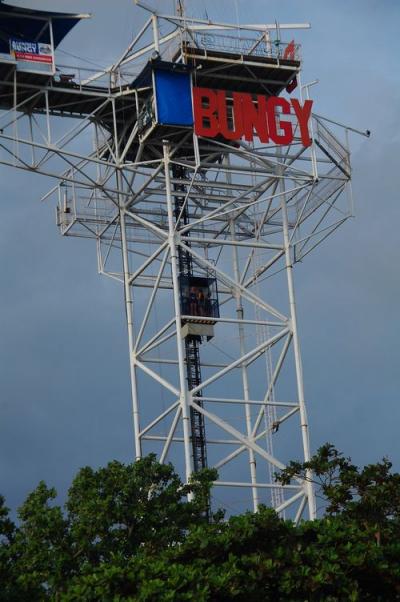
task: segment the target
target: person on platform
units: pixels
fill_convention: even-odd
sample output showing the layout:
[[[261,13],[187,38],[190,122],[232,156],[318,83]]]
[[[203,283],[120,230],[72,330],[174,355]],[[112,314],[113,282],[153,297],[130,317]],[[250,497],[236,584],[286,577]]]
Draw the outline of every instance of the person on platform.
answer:
[[[205,310],[205,297],[203,289],[200,288],[198,291],[198,298],[197,296],[198,302],[198,307],[199,315],[203,317],[206,315]]]
[[[191,287],[189,296],[190,308],[190,315],[195,316],[199,315],[198,314],[198,292],[196,287]]]

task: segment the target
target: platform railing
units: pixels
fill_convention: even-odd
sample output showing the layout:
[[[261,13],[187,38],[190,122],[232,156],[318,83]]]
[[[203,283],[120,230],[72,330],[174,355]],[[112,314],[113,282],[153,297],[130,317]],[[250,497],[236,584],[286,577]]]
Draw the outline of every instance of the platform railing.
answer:
[[[318,118],[314,116],[314,121],[316,125],[316,136],[318,141],[325,146],[330,153],[333,154],[334,158],[348,170],[350,170],[350,159],[349,152],[328,127]]]
[[[241,55],[262,57],[279,60],[286,60],[301,61],[301,45],[293,42],[283,42],[279,40],[269,40],[266,36],[254,37],[244,37],[240,35],[233,35],[199,32],[195,32],[188,30],[185,35],[185,42],[189,45],[204,50],[224,52]]]
[[[82,89],[87,87],[87,81],[96,71],[90,68],[74,65],[69,65],[57,63],[56,68],[56,72],[54,76],[54,81],[67,86]],[[89,86],[101,88],[108,92],[123,87],[132,81],[133,75],[123,74],[118,70],[116,72],[106,73],[106,72],[97,78]]]
[[[77,64],[69,65],[57,60],[55,66],[52,64],[39,63],[24,61],[17,61],[8,53],[0,53],[0,64],[3,63],[16,67],[17,71],[21,73],[30,73],[41,74],[53,77],[54,82],[76,87],[81,88],[85,85],[85,81],[92,75],[98,73],[95,69],[82,66]],[[121,86],[132,81],[133,75],[118,71],[111,73],[105,73],[97,78],[93,85],[105,88],[109,91],[116,86],[116,82]]]
[[[120,89],[121,91],[133,81],[137,74],[129,70],[117,69],[111,72],[107,71],[100,73],[96,69],[84,66],[78,63],[72,64],[65,63],[56,56],[55,68],[52,64],[50,69],[46,69],[38,63],[38,66],[15,61],[9,54],[0,53],[0,61],[9,64],[16,65],[19,72],[34,73],[41,73],[51,76],[55,84],[62,84],[66,87],[77,88],[81,90],[90,86],[99,88],[106,92],[111,92]],[[93,74],[98,77],[92,78]]]
[[[16,59],[9,54],[11,53],[6,53],[0,52],[0,61],[3,62],[12,63],[16,63]]]

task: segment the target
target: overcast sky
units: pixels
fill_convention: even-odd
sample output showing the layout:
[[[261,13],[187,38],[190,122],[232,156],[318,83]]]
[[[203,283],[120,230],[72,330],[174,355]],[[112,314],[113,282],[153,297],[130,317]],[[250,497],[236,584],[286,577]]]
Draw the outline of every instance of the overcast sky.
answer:
[[[400,105],[399,50],[400,3],[396,0],[235,0],[191,1],[186,4],[199,16],[253,22],[311,22],[312,29],[296,36],[303,45],[304,82],[320,79],[313,91],[316,112],[373,133],[370,140],[353,137],[353,185],[357,215],[295,269],[305,380],[313,450],[328,439],[359,463],[373,462],[387,454],[400,471],[399,424],[400,367],[399,362],[399,208],[400,144],[399,121]],[[97,275],[94,241],[60,238],[55,224],[53,204],[40,204],[39,199],[53,184],[41,177],[0,168],[0,490],[14,509],[41,478],[64,492],[76,470],[83,465],[99,466],[114,458],[129,462],[132,457],[128,359],[121,287]],[[19,6],[93,13],[93,20],[81,23],[64,42],[63,50],[105,65],[120,54],[145,17],[129,0],[27,0]],[[152,5],[171,11],[173,0],[152,1]]]

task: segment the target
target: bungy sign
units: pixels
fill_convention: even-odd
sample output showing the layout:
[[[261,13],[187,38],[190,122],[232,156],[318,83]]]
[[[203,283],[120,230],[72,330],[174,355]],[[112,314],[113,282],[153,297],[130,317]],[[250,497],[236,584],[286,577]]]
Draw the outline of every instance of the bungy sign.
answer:
[[[51,45],[43,43],[31,42],[15,39],[10,39],[10,53],[14,56],[16,60],[38,63],[51,64],[53,63],[53,54]]]
[[[228,113],[226,91],[195,87],[193,87],[194,127],[196,135],[210,138],[214,138],[220,135],[229,140],[239,140],[243,138],[247,141],[252,142],[255,134],[263,144],[271,141],[278,145],[288,145],[293,141],[294,135],[293,122],[281,117],[292,114],[292,109],[298,123],[300,136],[302,143],[305,147],[310,146],[312,141],[309,132],[309,123],[313,101],[306,99],[302,105],[298,99],[287,100],[281,97],[257,95],[255,103],[250,93],[232,92],[232,110]],[[228,119],[232,115],[233,119]]]

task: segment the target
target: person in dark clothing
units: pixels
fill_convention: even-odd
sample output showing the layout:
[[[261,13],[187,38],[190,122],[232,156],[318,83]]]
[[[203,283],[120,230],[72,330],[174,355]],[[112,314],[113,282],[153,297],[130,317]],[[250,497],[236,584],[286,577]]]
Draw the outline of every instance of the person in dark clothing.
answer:
[[[198,314],[198,299],[197,288],[195,287],[191,287],[189,295],[190,309],[190,315],[195,316],[199,315]]]

